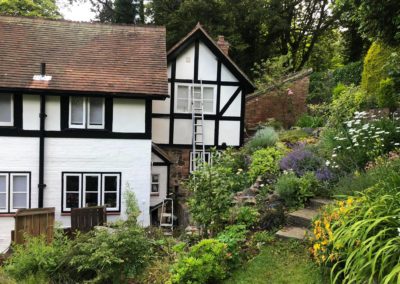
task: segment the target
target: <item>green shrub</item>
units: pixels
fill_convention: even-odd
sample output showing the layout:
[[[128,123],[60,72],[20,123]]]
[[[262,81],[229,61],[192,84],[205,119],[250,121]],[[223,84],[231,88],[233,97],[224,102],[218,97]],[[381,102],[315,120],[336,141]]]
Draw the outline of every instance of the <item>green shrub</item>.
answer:
[[[332,89],[335,85],[333,78],[332,72],[329,71],[325,72],[314,72],[310,75],[309,92],[306,99],[307,103],[317,104],[325,102],[330,102],[332,97]]]
[[[58,230],[56,230],[53,242],[49,244],[46,241],[44,237],[32,237],[26,236],[26,245],[15,245],[13,248],[13,253],[10,258],[9,257],[5,263],[4,270],[6,274],[19,281],[28,281],[29,278],[36,277],[45,278],[46,276],[55,280],[64,280],[69,278],[64,275],[64,272],[60,269],[65,263],[67,259],[66,256],[72,246],[72,242]]]
[[[392,78],[388,78],[380,81],[380,84],[377,95],[377,103],[379,107],[384,108],[388,108],[392,111],[396,110],[398,104],[399,92],[400,91],[396,91],[396,87],[394,82]]]
[[[219,234],[216,239],[222,243],[226,244],[228,253],[231,255],[228,261],[229,269],[231,270],[237,267],[242,261],[245,257],[245,253],[241,251],[246,241],[247,235],[249,231],[247,230],[245,225],[232,225],[226,227],[224,231]]]
[[[314,196],[319,186],[318,182],[313,172],[309,172],[301,177],[297,177],[293,172],[289,172],[283,175],[276,181],[275,188],[277,192],[282,198],[288,207],[299,207],[303,206],[308,199]]]
[[[304,114],[300,116],[296,124],[296,126],[303,128],[314,128],[321,127],[324,125],[324,121],[325,121],[323,117],[316,116],[312,116],[307,114]]]
[[[275,145],[279,138],[277,132],[271,127],[265,127],[257,131],[253,138],[250,139],[247,143],[245,147],[249,152],[253,152],[260,148],[271,147]]]
[[[191,194],[188,203],[190,212],[194,220],[199,224],[205,226],[204,234],[210,230],[212,234],[217,233],[222,230],[229,219],[229,212],[232,205],[232,199],[235,193],[246,188],[251,184],[246,171],[241,168],[236,167],[241,164],[236,161],[238,157],[241,159],[242,156],[238,156],[233,155],[233,150],[228,150],[218,154],[213,154],[213,164],[205,164],[192,173],[186,185]]]
[[[279,136],[281,142],[289,143],[290,144],[294,144],[309,137],[310,136],[308,133],[301,129],[291,129],[293,130],[288,130],[280,133]]]
[[[348,86],[351,85],[359,85],[361,81],[361,77],[363,68],[363,62],[361,61],[356,61],[358,62],[353,62],[346,65],[338,68],[333,71],[333,80],[335,84],[337,84],[341,83]]]
[[[254,152],[251,157],[251,162],[248,173],[253,182],[259,175],[266,176],[276,175],[279,171],[279,162],[284,154],[284,150],[281,146],[280,148],[276,147],[269,147],[267,148],[261,149]]]
[[[248,206],[236,206],[231,209],[230,215],[232,220],[231,223],[234,224],[238,225],[242,225],[249,229],[254,228],[257,224],[259,220],[259,214],[258,210],[252,207]]]
[[[342,83],[338,83],[333,89],[332,91],[333,97],[333,99],[336,99],[340,97],[342,93],[346,91],[347,90],[347,86]]]
[[[69,265],[76,271],[77,281],[91,281],[97,283],[121,283],[128,277],[136,276],[143,272],[149,262],[148,258],[150,254],[150,244],[144,233],[143,229],[138,226],[128,226],[120,225],[113,229],[103,228],[91,231],[89,233],[78,236],[70,253],[70,260]]]
[[[392,53],[400,51],[400,48],[393,48],[386,45],[380,42],[374,42],[371,46],[364,60],[364,67],[362,75],[361,87],[368,95],[369,101],[376,102],[376,96],[379,91],[381,81],[388,78],[391,71],[387,69],[387,65],[391,58]]]
[[[230,256],[227,249],[227,245],[215,239],[204,239],[190,249],[188,253],[181,256],[177,263],[172,266],[171,280],[166,283],[215,283],[227,277],[228,269],[228,263]]]

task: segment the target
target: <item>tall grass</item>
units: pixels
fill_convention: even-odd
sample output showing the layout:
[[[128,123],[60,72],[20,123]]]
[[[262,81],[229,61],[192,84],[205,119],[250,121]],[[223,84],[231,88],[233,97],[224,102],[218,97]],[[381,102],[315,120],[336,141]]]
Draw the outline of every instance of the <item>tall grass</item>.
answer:
[[[271,127],[265,127],[257,131],[253,138],[250,139],[246,145],[246,149],[251,153],[259,149],[273,146],[275,145],[279,138],[279,137],[276,131]]]

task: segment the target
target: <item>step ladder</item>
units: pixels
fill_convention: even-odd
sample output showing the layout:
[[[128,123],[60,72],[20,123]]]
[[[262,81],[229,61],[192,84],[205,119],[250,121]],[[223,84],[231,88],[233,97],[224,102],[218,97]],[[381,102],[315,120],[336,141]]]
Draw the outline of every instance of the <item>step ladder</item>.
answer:
[[[165,198],[163,201],[161,209],[160,219],[160,223],[159,227],[163,230],[164,234],[165,235],[173,236],[174,220],[174,208],[173,199],[171,198]]]
[[[192,121],[192,158],[193,164],[192,169],[194,172],[199,164],[203,164],[205,161],[205,152],[204,135],[205,137],[204,128],[204,119],[203,90],[202,81],[200,81],[200,85],[195,85],[193,80],[191,88],[191,99]]]

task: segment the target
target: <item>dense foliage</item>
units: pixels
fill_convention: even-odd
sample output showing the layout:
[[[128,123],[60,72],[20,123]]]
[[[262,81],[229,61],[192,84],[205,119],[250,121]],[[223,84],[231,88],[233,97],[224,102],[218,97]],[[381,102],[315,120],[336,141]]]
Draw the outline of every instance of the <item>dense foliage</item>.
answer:
[[[46,18],[55,19],[61,18],[60,12],[55,0],[38,0],[34,1],[24,0],[0,0],[0,14],[15,16],[25,16]]]

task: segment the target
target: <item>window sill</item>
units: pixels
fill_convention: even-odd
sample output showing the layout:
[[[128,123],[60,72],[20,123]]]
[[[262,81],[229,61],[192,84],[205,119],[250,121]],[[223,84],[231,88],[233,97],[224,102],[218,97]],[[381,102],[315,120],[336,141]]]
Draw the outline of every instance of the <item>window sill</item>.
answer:
[[[121,215],[121,212],[106,212],[106,215],[109,216],[114,216]],[[61,216],[71,216],[71,213],[69,212],[65,212],[61,213]]]
[[[155,197],[160,195],[158,194],[160,193],[151,193],[151,196],[155,196]]]

